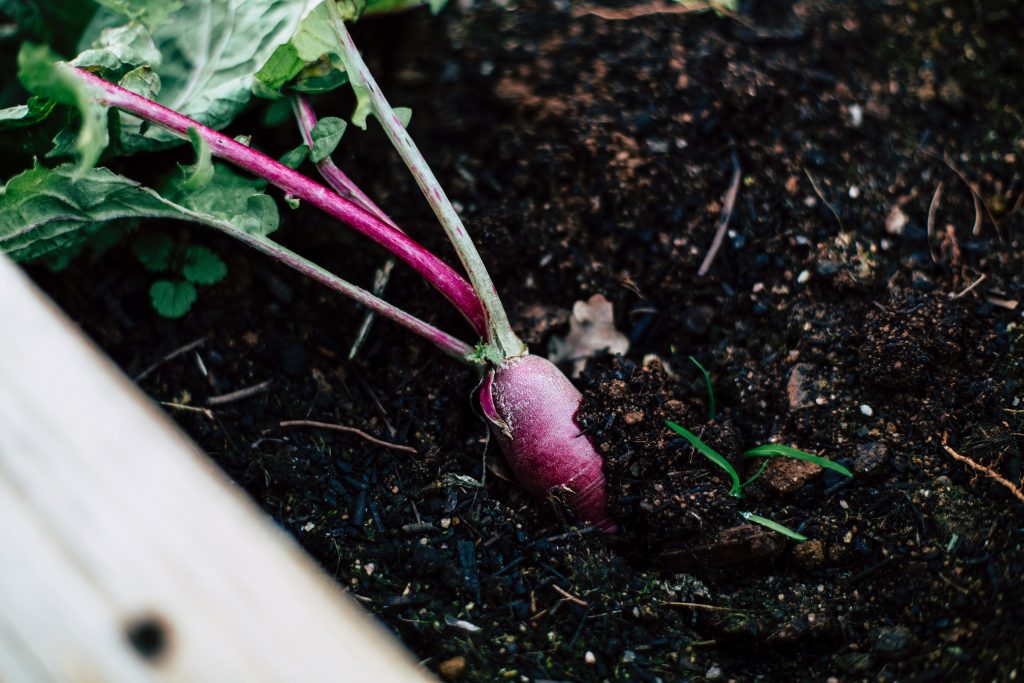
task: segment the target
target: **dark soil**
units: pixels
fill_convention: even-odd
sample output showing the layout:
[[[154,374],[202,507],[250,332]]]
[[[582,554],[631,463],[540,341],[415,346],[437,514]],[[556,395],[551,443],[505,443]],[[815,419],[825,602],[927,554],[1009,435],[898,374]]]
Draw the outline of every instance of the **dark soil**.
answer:
[[[696,13],[612,19],[581,13],[581,2],[455,2],[436,20],[421,12],[361,25],[358,37],[395,103],[414,107],[412,131],[460,208],[517,323],[537,351],[565,327],[565,309],[597,292],[608,296],[633,347],[626,358],[597,358],[583,373],[581,422],[606,456],[612,505],[624,531],[614,539],[577,527],[551,504],[534,502],[486,469],[487,429],[473,409],[474,375],[382,321],[353,362],[345,359],[362,314],[347,302],[256,255],[198,230],[165,226],[226,255],[231,273],[178,322],[158,319],[146,300],[149,277],[123,247],[57,275],[33,271],[49,292],[133,376],[195,339],[205,343],[163,363],[139,382],[154,400],[201,408],[209,398],[271,380],[270,390],[202,411],[167,408],[188,433],[334,576],[432,669],[463,680],[1009,681],[1024,672],[1024,504],[1005,487],[947,455],[943,443],[1013,482],[1021,482],[1020,330],[1024,169],[1023,5],[1016,2],[747,0],[736,18]],[[450,257],[422,202],[378,130],[347,134],[337,160],[411,232]],[[668,418],[689,428],[729,457],[774,440],[828,456],[856,472],[853,480],[803,463],[774,461],[744,499],[729,498],[727,477],[663,425]],[[366,283],[385,256],[303,207],[285,217],[282,240],[340,273]],[[426,286],[398,268],[388,295],[451,331],[467,331]],[[698,277],[729,183],[734,152],[743,173],[724,246],[706,277]],[[416,456],[374,446],[353,435],[277,426],[292,418],[338,422],[417,449]],[[811,538],[800,544],[741,518],[740,510],[772,518]],[[689,355],[711,370],[718,410],[710,421],[704,384]],[[253,140],[277,153],[298,143],[285,125],[278,140]],[[351,106],[340,94],[320,104],[322,112]],[[939,182],[944,186],[929,229],[928,210]],[[977,208],[966,179],[985,202]]]

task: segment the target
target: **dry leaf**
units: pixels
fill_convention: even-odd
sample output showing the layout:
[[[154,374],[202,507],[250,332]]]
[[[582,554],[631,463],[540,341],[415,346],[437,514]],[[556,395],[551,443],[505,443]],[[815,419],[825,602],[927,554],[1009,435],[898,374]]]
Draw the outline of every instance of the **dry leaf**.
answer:
[[[555,363],[573,360],[572,376],[577,377],[582,372],[587,360],[605,349],[611,353],[625,354],[629,348],[628,338],[614,327],[613,305],[602,295],[595,294],[587,302],[578,301],[574,304],[570,320],[570,331],[565,338],[553,337],[549,347],[549,360]]]

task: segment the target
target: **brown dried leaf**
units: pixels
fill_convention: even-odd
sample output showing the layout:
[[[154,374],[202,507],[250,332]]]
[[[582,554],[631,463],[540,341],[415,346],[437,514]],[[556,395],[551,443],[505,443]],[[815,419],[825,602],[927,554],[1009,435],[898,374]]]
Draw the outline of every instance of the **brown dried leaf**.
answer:
[[[578,301],[574,304],[572,314],[569,320],[570,330],[565,338],[553,337],[549,349],[549,360],[555,363],[573,360],[572,376],[576,377],[582,372],[587,360],[602,351],[623,354],[629,350],[629,339],[615,328],[612,304],[603,295],[595,294],[587,302]]]

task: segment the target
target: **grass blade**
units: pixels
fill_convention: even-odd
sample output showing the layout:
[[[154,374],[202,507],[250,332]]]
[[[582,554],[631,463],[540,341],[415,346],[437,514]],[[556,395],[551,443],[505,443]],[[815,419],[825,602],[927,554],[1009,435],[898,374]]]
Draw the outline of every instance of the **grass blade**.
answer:
[[[749,521],[761,525],[797,541],[802,542],[808,540],[807,537],[773,520],[755,514],[750,512],[740,512],[741,517]]]
[[[772,457],[781,456],[810,462],[848,477],[854,477],[853,473],[845,467],[828,459],[786,446],[778,444],[765,444],[751,449],[743,453],[743,457]]]
[[[697,359],[691,355],[689,359],[700,371],[703,375],[706,384],[709,401],[709,419],[712,420],[715,418],[716,410],[714,393],[711,379],[709,373]]]
[[[737,498],[742,497],[742,484],[738,473],[725,457],[720,454],[709,446],[693,433],[668,419],[666,423],[669,428],[686,439],[695,449],[722,469],[731,477],[732,485],[729,494]]]

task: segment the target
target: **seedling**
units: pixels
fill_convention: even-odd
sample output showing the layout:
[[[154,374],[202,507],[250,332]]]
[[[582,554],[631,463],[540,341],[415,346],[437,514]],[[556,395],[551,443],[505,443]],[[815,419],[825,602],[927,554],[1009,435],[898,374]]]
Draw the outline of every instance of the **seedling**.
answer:
[[[849,477],[854,476],[847,468],[828,459],[793,448],[777,444],[766,444],[749,449],[742,454],[742,458],[761,458],[765,459],[754,475],[744,482],[738,472],[728,460],[687,429],[669,419],[666,423],[669,428],[686,439],[697,451],[724,471],[729,476],[731,483],[729,495],[738,498],[745,498],[743,490],[762,475],[771,457],[785,457],[807,461]],[[760,524],[798,540],[807,540],[798,534],[777,523],[749,512],[740,512],[745,519]]]
[[[62,127],[45,157],[75,157],[77,161],[49,167],[39,163],[10,180],[0,193],[0,248],[22,261],[75,251],[111,221],[152,217],[185,220],[218,230],[352,299],[431,342],[443,352],[481,372],[480,404],[513,472],[526,491],[543,500],[550,491],[566,492],[579,518],[608,531],[616,527],[607,515],[601,457],[574,421],[583,396],[554,364],[530,353],[511,328],[504,307],[469,234],[407,131],[408,112],[390,107],[343,23],[357,18],[361,11],[406,8],[411,2],[349,0],[295,3],[258,0],[228,4],[214,1],[215,10],[198,17],[196,5],[159,0],[101,2],[134,20],[118,27],[115,10],[100,9],[88,34],[96,36],[92,46],[70,62],[59,61],[47,47],[25,43],[19,55],[19,79],[35,97],[27,104],[0,112],[0,127],[52,125],[54,110],[77,111],[78,130]],[[275,98],[321,92],[348,84],[354,91],[358,105],[348,121],[363,129],[374,116],[411,172],[456,251],[467,278],[405,234],[328,159],[344,133],[344,121],[329,117],[318,121],[301,98],[295,104],[305,144],[282,163],[255,149],[256,137],[231,138],[215,130],[229,124],[253,95]],[[324,269],[270,239],[279,222],[277,204],[265,191],[269,183],[283,191],[290,207],[301,202],[321,210],[376,242],[427,280],[466,318],[478,343],[472,346]],[[196,149],[196,163],[174,172],[160,188],[150,188],[96,164],[121,154],[157,151],[186,140]],[[188,288],[169,281],[158,288],[159,299],[177,311],[186,306]],[[332,188],[325,187],[296,170],[308,154]],[[223,160],[250,175],[242,176],[213,159]],[[194,20],[204,31],[181,31]]]
[[[183,316],[190,310],[198,295],[196,285],[214,285],[227,275],[227,266],[215,252],[204,246],[179,243],[165,233],[150,233],[139,236],[132,242],[132,251],[141,264],[151,272],[165,275],[161,279],[154,281],[149,290],[151,302],[155,310],[163,317],[176,318]]]
[[[715,403],[715,397],[711,378],[709,373],[699,361],[693,356],[689,356],[689,360],[695,365],[702,374],[705,381],[708,398],[708,419],[713,420],[716,414]]]

